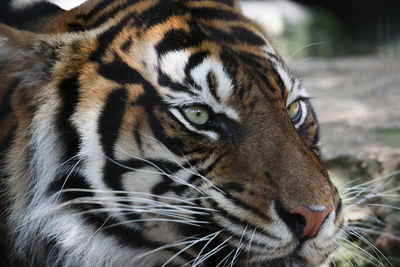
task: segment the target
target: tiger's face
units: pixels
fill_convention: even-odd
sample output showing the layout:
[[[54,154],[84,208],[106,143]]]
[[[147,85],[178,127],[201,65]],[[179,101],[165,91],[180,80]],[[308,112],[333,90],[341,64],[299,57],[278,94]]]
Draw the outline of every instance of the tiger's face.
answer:
[[[318,124],[307,93],[300,82],[287,68],[262,31],[231,6],[205,1],[162,1],[158,3],[143,2],[130,8],[138,15],[126,16],[98,33],[74,40],[62,49],[64,57],[57,59],[52,79],[43,88],[55,91],[49,96],[40,98],[45,108],[36,112],[33,117],[66,117],[65,124],[56,123],[55,140],[61,140],[61,148],[51,153],[59,164],[66,162],[56,179],[49,182],[47,194],[61,206],[60,217],[70,213],[79,242],[69,240],[69,230],[60,230],[58,242],[72,251],[72,245],[84,245],[98,251],[106,247],[106,255],[116,253],[122,258],[121,262],[135,262],[143,265],[172,264],[249,266],[318,266],[337,247],[343,231],[343,220],[340,198],[319,157]],[[50,224],[61,229],[62,221]],[[124,248],[115,252],[114,247]]]

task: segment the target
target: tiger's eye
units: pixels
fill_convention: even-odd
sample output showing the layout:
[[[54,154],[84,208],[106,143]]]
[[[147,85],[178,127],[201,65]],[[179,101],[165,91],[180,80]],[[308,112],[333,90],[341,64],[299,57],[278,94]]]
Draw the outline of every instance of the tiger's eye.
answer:
[[[182,108],[182,112],[183,112],[187,119],[194,123],[198,125],[203,125],[208,122],[209,118],[209,112],[207,108],[202,106],[188,106],[190,107],[186,107]]]
[[[287,111],[290,119],[294,122],[296,122],[300,119],[301,115],[301,106],[299,101],[295,101],[287,107]]]

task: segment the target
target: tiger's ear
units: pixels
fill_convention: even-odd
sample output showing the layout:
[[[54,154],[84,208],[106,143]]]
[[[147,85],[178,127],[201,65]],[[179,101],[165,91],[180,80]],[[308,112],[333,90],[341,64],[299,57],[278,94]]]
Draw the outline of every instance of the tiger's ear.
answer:
[[[49,79],[55,64],[62,55],[62,51],[66,45],[62,38],[57,38],[53,36],[19,30],[0,23],[0,62],[11,62],[14,71],[10,74],[19,80],[23,83],[31,85],[36,85],[44,82]]]

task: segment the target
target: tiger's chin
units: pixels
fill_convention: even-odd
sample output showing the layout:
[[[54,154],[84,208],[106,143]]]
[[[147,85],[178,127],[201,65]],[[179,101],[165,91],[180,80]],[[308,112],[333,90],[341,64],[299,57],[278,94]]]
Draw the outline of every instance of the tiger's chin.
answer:
[[[277,251],[277,257],[271,259],[271,251],[268,251],[269,255],[257,254],[242,255],[241,257],[234,266],[257,266],[286,267],[290,267],[319,266],[325,262],[328,258],[338,247],[341,234],[331,238],[330,242],[325,242],[324,246],[321,245],[324,243],[319,244],[313,239],[305,241],[299,241],[296,247],[286,254],[287,255],[280,256],[281,252]]]
[[[324,262],[325,261],[315,262],[310,262],[302,258],[295,254],[294,255],[290,255],[286,257],[267,261],[261,261],[249,262],[246,266],[255,267],[265,266],[282,267],[295,267],[314,266],[318,266]],[[243,263],[239,263],[235,266],[243,266],[241,265],[246,263],[244,261]]]
[[[330,253],[327,255],[319,254],[315,254],[314,257],[307,258],[303,256],[301,252],[296,251],[286,256],[274,259],[265,259],[265,257],[261,255],[253,256],[248,259],[246,257],[239,261],[235,266],[251,266],[255,267],[266,266],[281,267],[279,266],[286,267],[295,267],[314,266],[318,266],[322,264],[326,260]]]

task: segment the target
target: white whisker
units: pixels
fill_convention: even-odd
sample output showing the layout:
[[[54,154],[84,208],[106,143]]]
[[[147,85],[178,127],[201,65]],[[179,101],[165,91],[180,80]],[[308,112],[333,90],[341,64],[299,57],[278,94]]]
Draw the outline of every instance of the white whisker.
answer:
[[[162,266],[163,267],[167,266],[167,264],[173,260],[175,258],[188,249],[196,244],[200,242],[205,241],[210,239],[210,236],[212,236],[216,233],[213,233],[204,237],[200,238],[191,244],[182,249],[166,261]]]
[[[246,225],[243,231],[236,250],[231,262],[230,267],[233,267],[233,265],[236,261],[239,254],[239,252],[242,246],[243,237],[247,229],[248,225]]]
[[[392,265],[388,259],[386,257],[380,250],[364,237],[357,232],[351,229],[346,229],[349,233],[357,237],[370,247],[378,258],[379,258],[379,262],[381,262],[383,267],[384,265],[381,260],[380,259],[381,256],[391,267]]]
[[[186,241],[186,240],[195,238],[199,235],[192,235],[194,236],[187,237],[177,241],[177,242],[171,244],[167,244],[159,247],[150,251],[140,254],[140,255],[133,258],[133,261],[138,260],[151,254],[164,250],[168,248],[184,245],[194,243],[192,242],[196,242],[197,239],[195,240]]]
[[[65,178],[60,190],[64,190],[63,189],[65,186],[68,180],[74,171],[81,161],[81,159],[79,159],[74,165],[68,174],[66,178]],[[57,203],[59,198],[60,194],[58,194],[57,197],[56,197],[54,202]]]
[[[215,185],[206,177],[202,175],[190,164],[189,160],[185,157],[184,156],[182,152],[182,156],[187,164],[190,166],[190,169],[187,168],[182,165],[170,151],[162,142],[150,136],[145,136],[148,138],[156,142],[162,146],[165,151],[169,154],[176,164],[186,171],[191,174],[199,177],[200,178],[215,189],[223,194],[226,194],[223,190],[219,188]]]
[[[254,229],[251,236],[248,247],[247,251],[248,250],[247,254],[246,263],[246,267],[248,266],[249,257],[250,253],[253,240],[256,230],[256,228],[254,228]]]
[[[287,60],[289,60],[298,53],[305,49],[306,48],[313,46],[319,45],[327,43],[327,41],[322,41],[318,42],[315,42],[304,46],[299,48],[296,50],[290,55],[289,56]]]
[[[232,240],[232,236],[225,240],[220,244],[212,250],[207,253],[199,260],[198,264],[200,264],[206,260],[208,258],[214,255],[224,248],[225,246],[226,248],[226,244],[231,238]],[[194,267],[193,265],[192,267]]]
[[[204,245],[200,251],[195,259],[187,263],[187,264],[191,264],[189,263],[193,262],[192,267],[194,267],[200,264],[201,264],[203,257],[200,257],[203,252],[205,249],[212,241],[213,240],[222,232],[222,230],[217,232],[216,232],[214,236]]]

